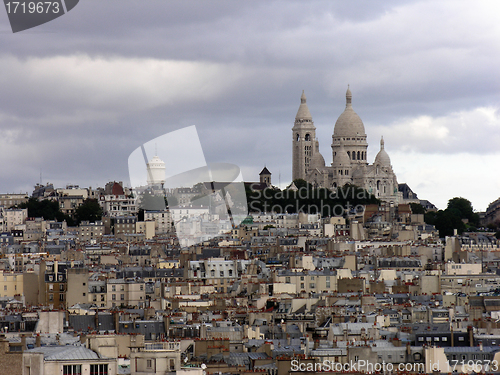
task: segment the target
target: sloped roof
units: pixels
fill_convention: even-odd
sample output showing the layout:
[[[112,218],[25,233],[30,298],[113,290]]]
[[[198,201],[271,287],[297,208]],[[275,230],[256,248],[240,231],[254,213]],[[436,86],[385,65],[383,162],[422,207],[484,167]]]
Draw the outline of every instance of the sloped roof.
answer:
[[[262,171],[258,174],[261,175],[271,175],[271,172],[266,168],[268,167],[264,167]]]
[[[48,346],[44,347],[40,347],[28,350],[26,351],[29,353],[42,353],[45,361],[75,360],[90,360],[94,359],[107,358],[101,356],[95,352],[82,346]]]

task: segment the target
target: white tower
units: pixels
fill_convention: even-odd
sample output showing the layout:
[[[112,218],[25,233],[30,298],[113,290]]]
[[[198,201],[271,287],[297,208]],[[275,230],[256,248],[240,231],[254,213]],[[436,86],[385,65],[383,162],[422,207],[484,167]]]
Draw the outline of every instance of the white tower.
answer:
[[[165,184],[165,177],[166,169],[165,164],[156,154],[147,164],[147,181],[148,185]]]

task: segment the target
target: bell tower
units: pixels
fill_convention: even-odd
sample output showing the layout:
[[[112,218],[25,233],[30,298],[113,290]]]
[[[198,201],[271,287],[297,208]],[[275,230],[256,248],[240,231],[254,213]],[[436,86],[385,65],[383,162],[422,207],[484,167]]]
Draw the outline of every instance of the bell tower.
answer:
[[[293,155],[292,180],[301,179],[306,179],[307,170],[309,169],[312,158],[314,154],[316,137],[315,132],[316,129],[312,120],[312,117],[308,108],[304,91],[303,90],[301,97],[301,101],[292,130],[292,153]]]

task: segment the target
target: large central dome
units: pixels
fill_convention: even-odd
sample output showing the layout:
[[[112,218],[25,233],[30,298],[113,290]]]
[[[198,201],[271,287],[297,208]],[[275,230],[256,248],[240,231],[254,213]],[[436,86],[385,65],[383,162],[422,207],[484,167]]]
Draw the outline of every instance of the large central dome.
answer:
[[[348,87],[346,94],[346,107],[343,113],[340,115],[335,124],[333,136],[334,138],[341,137],[347,137],[351,138],[359,136],[366,136],[363,122],[353,109],[351,104],[352,96],[350,89]]]

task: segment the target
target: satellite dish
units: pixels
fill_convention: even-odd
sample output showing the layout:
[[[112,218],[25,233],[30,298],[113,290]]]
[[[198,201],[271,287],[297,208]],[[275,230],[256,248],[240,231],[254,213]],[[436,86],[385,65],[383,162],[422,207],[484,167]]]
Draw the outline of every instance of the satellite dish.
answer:
[[[202,363],[204,364],[201,364],[201,367],[204,371],[207,367],[206,364]]]

